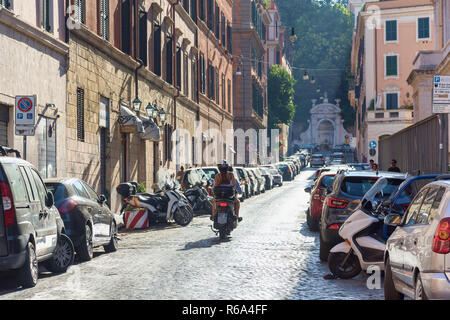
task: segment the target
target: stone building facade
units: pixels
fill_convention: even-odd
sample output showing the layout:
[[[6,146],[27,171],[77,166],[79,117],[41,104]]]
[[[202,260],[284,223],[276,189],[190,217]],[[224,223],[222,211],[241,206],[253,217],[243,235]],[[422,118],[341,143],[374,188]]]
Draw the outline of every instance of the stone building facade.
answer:
[[[36,113],[35,135],[27,137],[26,159],[35,165],[43,177],[65,176],[67,172],[66,167],[66,77],[68,65],[68,54],[69,48],[65,42],[65,29],[64,10],[58,11],[58,7],[64,9],[64,0],[52,1],[52,5],[43,10],[44,1],[30,1],[10,0],[7,7],[7,2],[0,3],[0,72],[0,145],[5,145],[18,149],[25,156],[24,150],[23,137],[15,134],[15,95],[36,95],[37,108]]]

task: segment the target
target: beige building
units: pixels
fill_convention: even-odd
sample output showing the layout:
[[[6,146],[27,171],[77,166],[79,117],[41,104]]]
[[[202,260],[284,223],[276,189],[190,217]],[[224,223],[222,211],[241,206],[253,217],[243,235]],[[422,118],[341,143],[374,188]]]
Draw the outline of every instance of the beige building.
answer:
[[[64,6],[64,0],[52,1],[51,6],[44,7],[50,2],[46,1],[30,1],[10,0],[7,8],[7,2],[0,1],[0,69],[0,145],[6,145],[18,149],[25,156],[23,145],[23,137],[15,134],[15,111],[14,107],[16,95],[36,95],[37,110],[36,115],[35,135],[27,137],[26,158],[38,168],[43,177],[65,176],[67,172],[66,163],[67,156],[66,149],[66,80],[68,65],[68,55],[69,47],[65,42],[65,26],[64,13],[55,9]]]
[[[359,157],[366,160],[371,159],[378,161],[378,155],[370,156],[369,151],[369,142],[374,141],[378,144],[379,138],[391,135],[412,124],[414,103],[412,88],[407,82],[417,52],[421,50],[430,50],[434,48],[434,9],[431,0],[393,0],[391,1],[366,1],[362,7],[353,4],[354,13],[359,11],[353,37],[353,45],[351,59],[352,72],[355,77],[355,87],[349,94],[351,102],[356,110],[356,126],[357,148]]]

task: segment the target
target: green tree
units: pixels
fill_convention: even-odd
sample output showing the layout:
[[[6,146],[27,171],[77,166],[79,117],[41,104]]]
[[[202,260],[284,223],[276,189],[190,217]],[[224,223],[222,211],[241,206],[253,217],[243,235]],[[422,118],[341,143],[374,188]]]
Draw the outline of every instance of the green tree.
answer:
[[[274,128],[279,124],[289,124],[292,120],[294,116],[296,107],[293,102],[294,98],[294,85],[296,84],[296,80],[286,71],[286,69],[278,65],[274,65],[270,68],[268,80],[268,101],[269,105],[268,120],[268,126],[270,129]]]
[[[293,45],[294,52],[292,61],[294,78],[298,80],[295,86],[295,94],[294,101],[297,106],[294,121],[306,123],[310,116],[309,112],[312,106],[311,99],[317,99],[320,103],[320,98],[327,91],[329,99],[341,99],[340,105],[345,128],[354,125],[355,117],[354,112],[348,101],[348,88],[351,77],[350,68],[350,61],[352,42],[353,22],[353,16],[346,6],[348,0],[277,0],[277,5],[280,11],[282,22],[284,26],[294,26],[298,39]],[[303,78],[305,71],[309,78],[306,82]],[[316,82],[311,84],[312,76]]]

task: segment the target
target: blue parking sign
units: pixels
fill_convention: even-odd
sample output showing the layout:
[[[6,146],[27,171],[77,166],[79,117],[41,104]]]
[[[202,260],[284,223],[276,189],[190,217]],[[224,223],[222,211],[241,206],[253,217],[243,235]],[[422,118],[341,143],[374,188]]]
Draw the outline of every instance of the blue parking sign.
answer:
[[[370,149],[376,149],[377,145],[376,141],[370,141],[369,145]]]

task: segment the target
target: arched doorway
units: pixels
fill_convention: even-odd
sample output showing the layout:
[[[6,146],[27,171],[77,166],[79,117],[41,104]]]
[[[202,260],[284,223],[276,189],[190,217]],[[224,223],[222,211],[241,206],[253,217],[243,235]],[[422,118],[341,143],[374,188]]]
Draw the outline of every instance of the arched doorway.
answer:
[[[328,120],[323,120],[318,124],[317,133],[317,143],[321,151],[331,151],[334,145],[334,126],[332,122]]]

